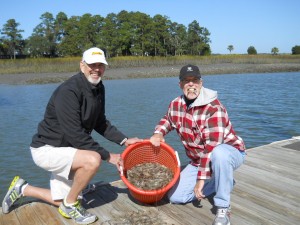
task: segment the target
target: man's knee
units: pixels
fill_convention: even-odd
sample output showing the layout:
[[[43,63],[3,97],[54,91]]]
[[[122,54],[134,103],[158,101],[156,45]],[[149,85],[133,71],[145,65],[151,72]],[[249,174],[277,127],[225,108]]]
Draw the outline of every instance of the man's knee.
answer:
[[[185,204],[192,201],[195,197],[194,194],[191,193],[189,194],[178,193],[174,192],[175,193],[169,192],[168,194],[168,198],[170,202],[170,203],[177,204]]]
[[[93,151],[79,150],[80,154],[80,156],[78,157],[83,168],[87,169],[85,170],[90,170],[95,171],[93,170],[98,170],[99,167],[101,163],[101,155],[100,157],[99,153]]]
[[[170,203],[175,204],[181,204],[182,203],[181,199],[177,198],[173,196],[169,196],[168,198],[169,198]]]
[[[217,162],[228,161],[229,159],[229,154],[227,150],[226,152],[226,146],[227,148],[226,144],[221,144],[217,146],[213,149],[212,155],[212,159],[211,157],[212,162],[216,162],[217,164]]]
[[[95,152],[92,152],[95,154],[90,154],[88,157],[88,162],[87,162],[92,168],[93,169],[98,169],[99,167],[101,162],[101,158],[99,154]]]

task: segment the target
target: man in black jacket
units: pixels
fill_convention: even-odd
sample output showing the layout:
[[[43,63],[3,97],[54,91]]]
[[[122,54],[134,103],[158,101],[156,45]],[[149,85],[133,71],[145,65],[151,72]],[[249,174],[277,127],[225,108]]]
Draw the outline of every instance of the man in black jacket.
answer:
[[[105,90],[101,79],[104,73],[107,63],[104,53],[101,49],[93,47],[84,52],[80,67],[81,72],[73,76],[62,84],[55,90],[50,99],[46,108],[44,119],[39,123],[37,132],[33,137],[30,147],[33,160],[37,165],[51,173],[50,189],[46,189],[32,186],[20,177],[16,176],[12,182],[10,187],[2,203],[2,209],[3,213],[8,213],[12,205],[22,196],[29,196],[41,199],[59,207],[59,211],[65,218],[73,218],[78,224],[87,224],[92,223],[97,220],[96,216],[90,213],[83,208],[78,200],[80,197],[82,190],[86,187],[97,172],[102,160],[104,160],[117,166],[118,170],[123,163],[119,154],[110,153],[102,147],[92,138],[91,133],[94,130],[107,139],[117,144],[127,146],[143,140],[136,138],[128,138],[108,121],[105,114]]]

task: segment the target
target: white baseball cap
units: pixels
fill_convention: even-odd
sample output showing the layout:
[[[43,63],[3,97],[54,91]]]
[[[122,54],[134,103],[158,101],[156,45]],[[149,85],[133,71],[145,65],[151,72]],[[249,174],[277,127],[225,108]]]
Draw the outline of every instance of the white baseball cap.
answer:
[[[106,62],[104,51],[96,47],[92,47],[84,52],[83,55],[82,61],[86,62],[88,64],[98,63],[102,63],[108,65],[107,60]]]

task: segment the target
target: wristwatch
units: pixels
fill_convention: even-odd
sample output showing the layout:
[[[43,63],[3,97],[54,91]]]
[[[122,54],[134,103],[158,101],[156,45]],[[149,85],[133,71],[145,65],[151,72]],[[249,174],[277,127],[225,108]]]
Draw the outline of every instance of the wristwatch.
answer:
[[[121,141],[120,145],[123,146],[128,139],[129,138],[125,138]]]

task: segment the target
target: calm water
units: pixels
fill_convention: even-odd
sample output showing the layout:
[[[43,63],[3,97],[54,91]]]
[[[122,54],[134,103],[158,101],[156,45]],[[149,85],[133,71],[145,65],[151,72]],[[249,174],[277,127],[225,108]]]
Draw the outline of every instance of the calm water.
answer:
[[[236,131],[245,141],[248,148],[254,147],[280,140],[300,135],[300,115],[299,111],[300,101],[300,73],[274,73],[272,74],[245,74],[208,76],[204,77],[204,86],[218,91],[219,98],[227,108],[230,117]],[[1,146],[0,153],[0,197],[1,201],[13,176],[20,175],[34,185],[48,187],[49,174],[33,164],[29,150],[32,135],[36,132],[37,123],[42,119],[45,107],[51,94],[58,84],[48,84],[46,85],[0,85],[0,142]],[[156,124],[166,111],[170,100],[181,94],[178,85],[178,78],[157,78],[153,79],[117,80],[105,81],[106,91],[107,116],[116,126],[130,137],[137,136],[141,138],[149,138]],[[119,176],[114,166],[104,162],[93,181],[104,181],[108,182],[118,180]],[[188,161],[175,132],[168,134],[166,141],[178,151],[182,164]],[[105,147],[112,152],[122,152],[123,148],[109,142],[93,133],[96,139]]]

